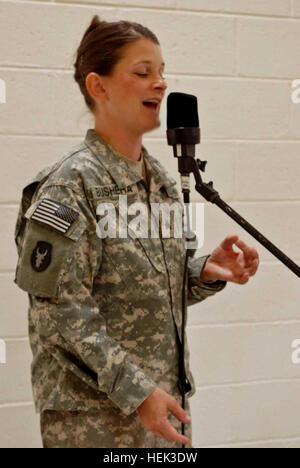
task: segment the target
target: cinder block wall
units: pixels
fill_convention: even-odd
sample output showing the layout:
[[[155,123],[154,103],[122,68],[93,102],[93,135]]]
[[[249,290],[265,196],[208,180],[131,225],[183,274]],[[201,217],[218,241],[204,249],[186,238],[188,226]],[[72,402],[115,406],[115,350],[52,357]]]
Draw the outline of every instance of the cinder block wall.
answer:
[[[0,184],[1,188],[0,205],[1,220],[0,267],[1,284],[0,307],[0,338],[5,340],[7,363],[0,366],[0,447],[41,447],[39,416],[34,413],[30,380],[31,353],[27,336],[27,295],[16,287],[12,280],[17,259],[13,238],[13,231],[22,187],[40,168],[49,164],[84,137],[87,128],[94,126],[72,76],[73,54],[93,13],[108,21],[125,19],[142,23],[154,31],[159,38],[165,60],[168,90],[190,93],[197,96],[203,143],[197,147],[197,156],[208,161],[204,181],[212,180],[221,197],[296,262],[300,264],[300,195],[299,186],[300,164],[300,105],[292,102],[292,81],[299,79],[300,21],[300,0],[150,0],[59,1],[0,1],[0,78],[6,82],[6,103],[0,103]],[[209,204],[194,191],[191,200],[205,203],[205,242],[198,255],[210,253],[228,234],[235,233],[259,251],[261,262],[257,275],[244,286],[229,283],[223,292],[188,310],[188,330],[192,367],[197,385],[196,395],[190,400],[193,417],[193,443],[195,447],[300,447],[300,421],[299,416],[300,366],[291,362],[291,342],[300,336],[299,305],[299,279],[218,208]],[[161,161],[178,181],[177,164],[166,141],[166,99],[161,110],[162,127],[144,136],[144,143],[150,152]]]

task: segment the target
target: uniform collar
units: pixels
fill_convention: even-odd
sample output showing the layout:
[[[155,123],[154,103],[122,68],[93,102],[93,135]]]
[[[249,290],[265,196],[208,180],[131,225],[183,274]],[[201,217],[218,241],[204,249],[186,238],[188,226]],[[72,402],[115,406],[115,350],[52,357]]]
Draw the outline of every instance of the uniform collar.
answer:
[[[120,189],[138,182],[144,178],[133,171],[126,162],[125,158],[104,140],[95,130],[91,128],[87,130],[84,142],[97,157],[114,180],[117,185]],[[148,169],[150,168],[151,178],[149,190],[152,192],[159,190],[163,186],[168,187],[177,183],[173,178],[169,176],[163,167],[155,158],[151,156],[142,144],[142,154]]]

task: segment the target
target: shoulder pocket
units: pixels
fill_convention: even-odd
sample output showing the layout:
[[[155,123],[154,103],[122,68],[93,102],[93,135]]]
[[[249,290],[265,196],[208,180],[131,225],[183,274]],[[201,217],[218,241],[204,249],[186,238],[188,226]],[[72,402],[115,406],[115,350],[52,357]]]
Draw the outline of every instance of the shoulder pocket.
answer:
[[[68,267],[72,253],[72,248],[82,235],[86,227],[86,222],[79,212],[77,218],[66,232],[59,232],[49,226],[31,218],[31,217],[42,200],[38,200],[29,207],[25,214],[26,222],[23,239],[19,255],[14,282],[22,289],[35,296],[58,298],[58,287],[61,281],[62,276]]]

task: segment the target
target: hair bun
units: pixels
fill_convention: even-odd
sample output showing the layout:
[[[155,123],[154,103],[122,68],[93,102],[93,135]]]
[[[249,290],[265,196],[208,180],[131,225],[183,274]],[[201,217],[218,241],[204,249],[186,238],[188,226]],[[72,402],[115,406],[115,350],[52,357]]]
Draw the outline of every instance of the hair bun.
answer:
[[[92,19],[90,24],[86,30],[83,37],[84,38],[92,31],[94,30],[99,26],[105,22],[100,20],[98,15],[94,15]]]

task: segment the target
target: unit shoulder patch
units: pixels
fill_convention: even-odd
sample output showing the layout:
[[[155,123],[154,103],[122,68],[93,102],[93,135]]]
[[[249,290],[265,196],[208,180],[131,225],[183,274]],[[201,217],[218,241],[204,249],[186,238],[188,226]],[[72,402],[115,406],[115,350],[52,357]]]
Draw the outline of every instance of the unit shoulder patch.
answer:
[[[51,256],[52,246],[50,243],[43,241],[38,241],[31,255],[31,264],[33,269],[38,272],[41,272],[47,269],[51,262]]]

